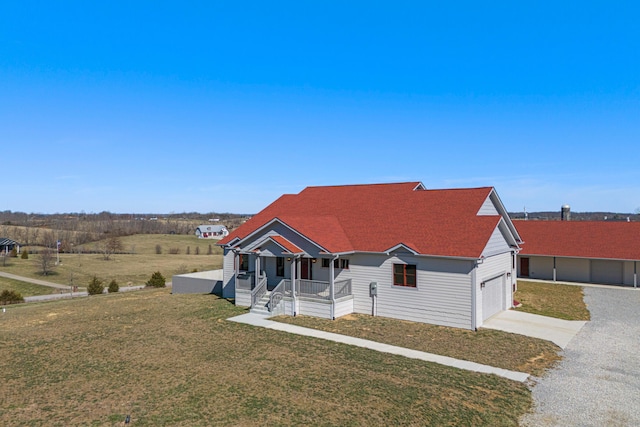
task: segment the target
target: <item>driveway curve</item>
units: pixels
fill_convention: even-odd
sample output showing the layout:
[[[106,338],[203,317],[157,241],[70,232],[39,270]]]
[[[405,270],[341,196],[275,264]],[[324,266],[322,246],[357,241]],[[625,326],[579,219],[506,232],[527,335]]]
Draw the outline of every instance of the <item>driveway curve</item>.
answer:
[[[640,289],[618,288],[596,288],[584,287],[585,301],[591,313],[591,319],[567,346],[563,353],[564,358],[556,368],[543,377],[535,379],[536,383],[532,390],[535,403],[534,413],[525,415],[520,421],[522,426],[640,426],[640,406],[637,401],[640,388],[640,296]]]

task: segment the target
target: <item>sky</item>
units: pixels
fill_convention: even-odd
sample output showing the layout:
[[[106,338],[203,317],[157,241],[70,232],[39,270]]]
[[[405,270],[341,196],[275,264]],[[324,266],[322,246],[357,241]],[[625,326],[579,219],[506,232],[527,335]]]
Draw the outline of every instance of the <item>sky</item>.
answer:
[[[420,181],[429,189],[494,186],[509,212],[558,210],[566,203],[576,212],[607,211],[630,213],[640,209],[640,6],[634,1],[486,1],[261,1],[4,1],[0,1],[0,158],[4,177],[0,186],[0,209],[33,213],[91,212],[142,213],[219,212],[256,213],[284,193],[297,193],[308,186]]]

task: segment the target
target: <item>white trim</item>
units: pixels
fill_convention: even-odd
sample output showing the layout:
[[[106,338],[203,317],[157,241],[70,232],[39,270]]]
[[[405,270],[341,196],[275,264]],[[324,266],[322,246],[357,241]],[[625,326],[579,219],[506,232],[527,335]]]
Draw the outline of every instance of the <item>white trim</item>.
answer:
[[[312,240],[293,228],[277,217],[274,217],[273,219],[266,223],[262,226],[258,228],[251,233],[241,239],[237,237],[238,241],[235,245],[241,244],[242,242],[254,237],[254,236],[258,235],[273,224],[277,222],[284,226],[293,232],[321,250],[329,253],[330,251],[320,245],[316,242]]]

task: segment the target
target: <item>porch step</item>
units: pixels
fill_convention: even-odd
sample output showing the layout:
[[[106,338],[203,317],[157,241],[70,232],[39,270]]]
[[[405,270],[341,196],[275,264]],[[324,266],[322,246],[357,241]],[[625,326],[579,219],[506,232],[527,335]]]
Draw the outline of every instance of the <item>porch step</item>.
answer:
[[[268,315],[272,314],[269,311],[268,305],[270,298],[271,292],[267,291],[257,303],[252,308],[251,306],[250,312],[260,314]]]

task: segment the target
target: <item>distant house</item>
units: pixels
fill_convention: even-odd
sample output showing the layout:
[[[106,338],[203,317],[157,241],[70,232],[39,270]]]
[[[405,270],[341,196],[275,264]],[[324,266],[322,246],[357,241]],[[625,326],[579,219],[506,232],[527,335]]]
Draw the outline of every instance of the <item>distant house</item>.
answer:
[[[640,222],[580,221],[514,221],[524,243],[518,257],[518,276],[523,278],[590,283],[638,286],[638,269],[640,265]]]
[[[225,226],[221,225],[210,225],[201,225],[197,227],[195,233],[198,238],[205,239],[220,239],[229,235],[229,232]]]
[[[18,253],[20,252],[20,245],[15,241],[11,239],[5,238],[0,237],[0,254],[7,254],[13,250],[15,248]]]
[[[332,319],[351,313],[359,313],[476,330],[487,318],[512,307],[515,282],[515,259],[521,240],[495,190],[491,187],[467,189],[428,190],[419,182],[388,184],[308,187],[298,194],[285,194],[217,243],[224,249],[222,292],[223,297],[234,297],[236,305],[250,307],[253,311],[290,315],[302,314]]]

